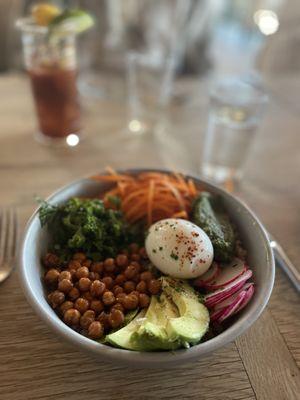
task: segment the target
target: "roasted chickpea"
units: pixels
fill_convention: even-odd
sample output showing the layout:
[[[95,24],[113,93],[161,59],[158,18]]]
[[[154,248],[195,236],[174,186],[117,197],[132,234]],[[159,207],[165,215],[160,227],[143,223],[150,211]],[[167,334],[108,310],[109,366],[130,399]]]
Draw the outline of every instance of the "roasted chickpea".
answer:
[[[65,312],[69,309],[74,308],[74,303],[71,301],[66,301],[62,303],[59,308],[60,312],[64,315]]]
[[[44,279],[46,284],[50,286],[53,285],[57,284],[60,274],[60,272],[56,269],[52,269],[54,268],[50,269],[49,269],[45,275]]]
[[[97,321],[99,321],[101,323],[105,330],[107,330],[111,328],[110,323],[108,318],[108,314],[103,311],[103,313],[102,311],[98,317],[97,316]]]
[[[74,309],[75,308],[82,314],[84,314],[89,308],[89,301],[87,299],[80,297],[75,301],[74,305]]]
[[[84,329],[88,329],[88,328],[93,321],[94,323],[95,317],[95,312],[92,310],[88,310],[81,316],[80,321],[80,326]]]
[[[89,301],[90,303],[93,299],[93,297],[91,293],[89,292],[91,291],[86,291],[88,292],[84,292],[82,295],[82,297]]]
[[[107,258],[104,262],[104,267],[105,271],[109,272],[113,272],[115,269],[116,268],[115,263],[113,258]]]
[[[109,277],[113,279],[114,282],[115,277],[115,273],[111,272],[104,272],[104,276],[102,277]]]
[[[97,300],[92,300],[90,304],[90,309],[94,311],[98,314],[99,313],[103,311],[104,310],[104,306],[102,302],[103,301]]]
[[[89,269],[86,267],[84,266],[82,266],[76,270],[76,275],[77,279],[86,278],[90,277],[89,276]]]
[[[139,262],[135,261],[131,261],[130,264],[131,265],[136,266],[139,271],[141,268],[141,264]]]
[[[108,317],[109,322],[112,328],[116,328],[122,325],[124,321],[124,316],[123,312],[117,309],[113,309],[110,313]]]
[[[59,290],[66,294],[70,292],[70,291],[73,287],[73,283],[68,279],[62,279],[58,284],[58,290]]]
[[[145,281],[141,281],[137,284],[136,289],[137,291],[141,293],[146,293],[147,291],[147,285]]]
[[[134,295],[138,298],[139,298],[139,294],[141,294],[137,291],[135,290],[131,292],[130,295]]]
[[[89,290],[91,284],[91,280],[89,278],[85,277],[81,278],[80,277],[79,284],[79,289],[84,292]]]
[[[68,294],[68,296],[71,300],[75,301],[80,295],[80,293],[78,289],[79,288],[73,287]]]
[[[95,321],[91,323],[88,328],[88,336],[93,339],[98,339],[102,337],[104,333],[104,328],[102,324],[98,321]]]
[[[116,296],[121,293],[123,292],[123,288],[121,286],[117,285],[115,287],[114,285],[113,292],[115,296]]]
[[[54,268],[59,266],[60,265],[60,261],[58,256],[52,253],[47,253],[43,258],[43,265],[47,268]]]
[[[126,254],[119,254],[116,258],[116,263],[118,267],[122,267],[123,268],[127,266],[128,264],[128,258]]]
[[[129,294],[130,295],[125,296],[124,299],[122,299],[121,303],[124,307],[125,309],[130,310],[137,308],[137,307],[139,303],[139,298],[138,300],[137,296]]]
[[[136,284],[140,282],[140,274],[139,273],[135,275],[132,279],[132,281],[136,283]]]
[[[107,292],[104,292],[102,296],[102,300],[104,304],[104,305],[109,306],[115,303],[115,298],[114,294],[110,291],[105,291]]]
[[[59,281],[62,281],[63,279],[67,279],[71,281],[72,279],[72,275],[70,271],[65,270],[61,272],[58,278]]]
[[[147,259],[148,257],[146,250],[143,246],[139,251],[139,255],[140,255],[142,259]]]
[[[68,265],[68,269],[71,270],[76,270],[81,267],[81,263],[79,261],[75,260],[71,260]]]
[[[148,282],[148,289],[150,293],[154,295],[159,293],[161,289],[161,281],[154,279],[152,279],[152,280]]]
[[[140,261],[141,257],[139,254],[135,253],[133,254],[132,254],[130,258],[131,258],[131,260],[136,262]]]
[[[91,283],[90,290],[91,295],[95,297],[101,297],[104,292],[106,288],[106,284],[99,280],[96,280]]]
[[[89,275],[89,279],[93,280],[91,281],[98,280],[100,279],[100,277],[99,273],[94,272],[90,272]]]
[[[104,267],[103,262],[94,262],[93,264],[92,262],[91,268],[90,268],[92,272],[98,273],[100,276],[103,272]]]
[[[129,248],[132,254],[137,253],[139,250],[139,245],[137,243],[133,243],[129,245]]]
[[[141,308],[144,308],[148,307],[148,306],[150,302],[150,297],[146,294],[144,293],[140,293],[139,298],[139,304]]]
[[[55,308],[60,305],[65,301],[65,294],[62,292],[58,290],[55,290],[48,295],[48,299],[53,308]]]
[[[82,262],[86,260],[86,256],[85,254],[81,252],[78,252],[73,255],[73,260],[77,260],[76,261]]]
[[[82,265],[88,268],[89,269],[90,268],[92,264],[92,260],[88,259],[84,261],[83,260]]]
[[[115,310],[119,310],[123,312],[124,314],[125,309],[123,305],[120,303],[116,303],[111,307],[111,311],[117,309]]]
[[[77,326],[79,325],[80,317],[81,317],[80,313],[77,309],[71,308],[67,310],[66,310],[63,317],[64,321],[67,325],[73,326]]]
[[[118,274],[115,279],[115,283],[118,285],[122,285],[126,280],[126,278],[124,274]]]
[[[75,269],[71,269],[66,272],[70,272],[71,280],[70,278],[71,281],[76,280],[76,270]]]
[[[128,279],[132,279],[138,272],[138,268],[136,266],[130,265],[128,266],[127,266],[124,272],[125,277]]]
[[[153,276],[151,272],[149,271],[145,271],[141,273],[140,278],[143,281],[148,282],[153,279]]]
[[[114,283],[114,281],[112,277],[108,276],[105,277],[104,278],[103,276],[102,281],[105,285],[107,289],[111,289],[113,287]]]
[[[129,280],[130,281],[126,281],[123,286],[125,292],[128,293],[133,292],[131,291],[135,290],[136,285],[135,284],[134,282]]]
[[[124,293],[118,293],[120,294],[116,295],[116,301],[121,303],[121,305],[123,300],[126,296],[126,293],[122,292]]]

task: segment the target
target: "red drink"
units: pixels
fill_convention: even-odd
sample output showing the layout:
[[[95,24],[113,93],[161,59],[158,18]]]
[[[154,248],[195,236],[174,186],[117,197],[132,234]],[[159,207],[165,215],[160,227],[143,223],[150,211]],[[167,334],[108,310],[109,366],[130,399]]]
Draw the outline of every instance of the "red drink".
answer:
[[[40,66],[28,71],[31,78],[31,84],[35,102],[39,123],[41,133],[50,138],[63,138],[73,133],[78,133],[80,129],[80,107],[76,85],[77,72],[76,69],[64,69],[57,67],[46,67]]]

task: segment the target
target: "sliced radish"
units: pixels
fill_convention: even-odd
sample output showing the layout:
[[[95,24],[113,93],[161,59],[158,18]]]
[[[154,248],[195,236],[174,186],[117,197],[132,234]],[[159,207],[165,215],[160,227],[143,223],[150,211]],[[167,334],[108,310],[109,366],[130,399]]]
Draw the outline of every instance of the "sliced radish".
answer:
[[[214,309],[216,311],[225,308],[231,304],[242,291],[248,292],[247,291],[251,285],[252,287],[253,285],[254,284],[247,283],[243,285],[242,288],[226,299],[216,305]]]
[[[254,288],[254,284],[250,284],[250,285],[246,291],[246,295],[242,302],[239,306],[237,310],[234,312],[236,313],[240,312],[249,302],[251,299],[253,295],[255,290]]]
[[[229,297],[234,293],[240,290],[243,286],[245,281],[243,281],[238,284],[239,285],[234,286],[231,290],[227,291],[221,291],[223,292],[217,295],[218,296],[213,296],[206,301],[205,302],[204,304],[209,308],[214,308],[216,305],[217,304],[223,301]]]
[[[213,311],[210,315],[210,321],[213,322],[218,320],[223,313],[224,311],[222,308],[221,310]]]
[[[216,278],[208,282],[204,285],[206,289],[211,290],[215,290],[223,287],[231,282],[235,280],[246,271],[247,268],[243,260],[242,260],[238,258],[234,258],[230,263],[222,266],[221,271]]]
[[[236,279],[228,284],[222,288],[217,290],[210,293],[205,296],[204,303],[208,308],[212,308],[213,307],[217,304],[221,302],[235,293],[242,288],[244,284],[252,275],[252,271],[250,270],[246,270],[245,272]]]
[[[246,291],[241,291],[234,301],[227,307],[224,310],[223,308],[223,313],[218,317],[217,322],[220,323],[221,323],[226,319],[233,315],[237,310],[243,301],[246,295]]]
[[[214,280],[215,280],[221,271],[220,267],[219,267],[218,263],[214,262],[213,262],[211,266],[208,270],[208,271],[196,279],[193,282],[195,286],[200,287],[205,287],[205,285]]]

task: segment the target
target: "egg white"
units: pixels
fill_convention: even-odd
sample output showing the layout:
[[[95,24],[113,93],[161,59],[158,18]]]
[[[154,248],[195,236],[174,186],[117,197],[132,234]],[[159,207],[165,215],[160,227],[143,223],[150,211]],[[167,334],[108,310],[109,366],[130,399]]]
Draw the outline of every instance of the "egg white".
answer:
[[[149,230],[146,240],[145,245],[148,256],[153,265],[164,274],[169,275],[175,278],[186,279],[190,279],[195,278],[205,273],[209,268],[213,260],[214,253],[212,244],[208,236],[201,228],[189,221],[181,219],[175,219],[172,218],[159,221],[152,225]]]

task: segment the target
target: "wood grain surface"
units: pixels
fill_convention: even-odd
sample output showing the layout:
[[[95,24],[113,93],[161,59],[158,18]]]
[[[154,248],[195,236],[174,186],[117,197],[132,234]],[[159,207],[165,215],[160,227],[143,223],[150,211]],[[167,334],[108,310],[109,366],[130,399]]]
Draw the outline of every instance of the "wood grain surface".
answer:
[[[17,270],[0,288],[0,400],[73,399],[185,399],[222,400],[226,399],[295,400],[300,398],[300,312],[299,297],[283,273],[277,269],[275,286],[268,308],[259,319],[242,337],[214,354],[196,362],[176,366],[172,369],[149,370],[121,367],[90,358],[64,343],[39,320],[26,302],[18,281]],[[87,138],[78,148],[66,150],[46,148],[33,139],[35,121],[27,80],[20,76],[5,76],[0,79],[0,205],[13,204],[17,207],[22,228],[35,207],[34,195],[45,196],[64,184],[83,175],[96,172],[108,164],[117,167],[154,167],[163,166],[196,173],[200,158],[202,138],[206,121],[205,85],[193,83],[188,100],[170,110],[172,122],[167,133],[158,139],[150,137],[130,137],[125,134],[125,111],[123,105],[106,101],[91,103],[85,99],[84,115]],[[258,214],[266,226],[282,244],[296,265],[300,265],[299,184],[300,158],[300,122],[299,113],[292,100],[286,101],[285,85],[292,88],[292,83],[284,76],[281,81],[278,77],[269,82],[274,97],[247,164],[245,175],[238,192]]]

